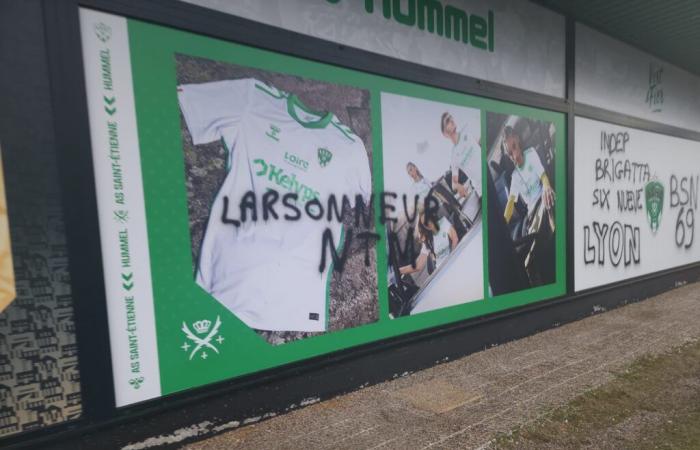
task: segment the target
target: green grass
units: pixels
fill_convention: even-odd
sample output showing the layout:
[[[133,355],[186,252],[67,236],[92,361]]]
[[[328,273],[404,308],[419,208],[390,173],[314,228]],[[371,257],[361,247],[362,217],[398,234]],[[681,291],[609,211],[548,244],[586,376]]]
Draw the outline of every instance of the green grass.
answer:
[[[536,421],[505,434],[498,435],[493,443],[495,448],[504,449],[580,448],[669,449],[700,449],[700,342],[692,342],[663,355],[640,358],[606,384],[582,394],[564,406],[550,411]]]

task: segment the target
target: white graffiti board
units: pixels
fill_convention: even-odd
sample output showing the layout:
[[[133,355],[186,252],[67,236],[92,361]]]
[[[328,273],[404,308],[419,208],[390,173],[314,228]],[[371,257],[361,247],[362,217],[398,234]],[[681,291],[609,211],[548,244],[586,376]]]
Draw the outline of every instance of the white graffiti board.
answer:
[[[574,209],[575,231],[575,287],[578,291],[700,261],[700,244],[697,237],[697,216],[700,176],[700,142],[682,139],[577,117],[575,124],[575,205]]]

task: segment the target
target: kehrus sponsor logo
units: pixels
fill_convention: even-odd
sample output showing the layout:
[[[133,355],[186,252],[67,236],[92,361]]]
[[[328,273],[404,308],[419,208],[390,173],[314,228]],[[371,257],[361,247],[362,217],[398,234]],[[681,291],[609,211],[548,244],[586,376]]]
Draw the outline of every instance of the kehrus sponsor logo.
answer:
[[[373,14],[375,10],[375,4],[380,2],[382,14],[387,20],[392,19],[405,26],[416,27],[421,30],[426,30],[430,33],[470,45],[478,49],[494,52],[495,48],[494,32],[495,28],[495,16],[493,11],[489,10],[486,18],[476,14],[471,14],[461,9],[451,5],[444,5],[440,0],[411,0],[407,2],[400,0],[364,0],[364,8],[367,14]],[[338,4],[341,0],[325,0],[329,3]]]
[[[289,174],[285,173],[284,169],[276,166],[261,159],[255,159],[253,162],[258,170],[255,173],[256,176],[265,178],[287,191],[298,194],[299,200],[305,203],[310,200],[320,198],[320,192],[306,185],[297,179],[295,173]]]
[[[645,198],[647,218],[652,232],[656,233],[658,230],[663,209],[664,187],[659,181],[654,180],[647,183],[645,187]]]
[[[294,154],[289,152],[285,152],[284,158],[286,162],[295,167],[300,169],[304,171],[308,171],[309,162]]]

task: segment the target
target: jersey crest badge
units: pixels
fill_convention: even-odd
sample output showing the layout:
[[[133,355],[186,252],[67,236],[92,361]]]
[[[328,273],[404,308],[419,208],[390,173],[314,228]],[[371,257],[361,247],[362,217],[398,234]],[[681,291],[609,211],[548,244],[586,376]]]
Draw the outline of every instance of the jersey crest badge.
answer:
[[[324,148],[318,148],[317,152],[318,156],[318,160],[319,164],[321,167],[325,167],[329,164],[332,159],[332,154],[328,149]]]

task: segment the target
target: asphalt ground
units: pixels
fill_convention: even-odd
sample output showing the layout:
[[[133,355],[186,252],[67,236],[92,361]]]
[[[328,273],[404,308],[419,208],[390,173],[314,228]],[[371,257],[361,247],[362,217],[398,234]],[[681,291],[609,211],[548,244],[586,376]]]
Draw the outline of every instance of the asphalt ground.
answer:
[[[584,393],[608,383],[639,359],[663,354],[697,339],[700,335],[700,284],[692,284],[646,300],[606,312],[596,308],[591,317],[465,357],[263,421],[243,426],[188,445],[187,449],[278,449],[309,448],[320,449],[491,448],[498,445],[498,437],[538,420]]]

